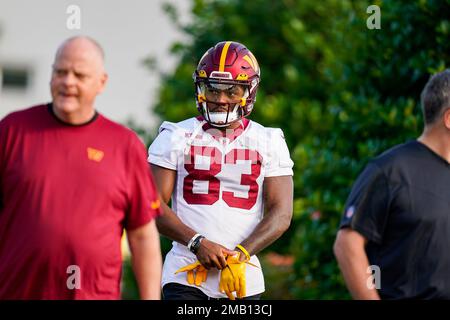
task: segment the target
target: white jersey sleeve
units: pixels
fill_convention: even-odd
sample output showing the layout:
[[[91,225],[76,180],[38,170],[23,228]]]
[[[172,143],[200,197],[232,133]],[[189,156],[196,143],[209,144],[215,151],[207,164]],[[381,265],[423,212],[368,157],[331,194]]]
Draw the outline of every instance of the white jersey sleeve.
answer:
[[[278,128],[266,128],[267,132],[267,138],[270,143],[270,147],[267,154],[268,158],[266,164],[265,177],[283,176],[288,175],[293,175],[293,171],[292,169],[294,164],[290,157],[289,151],[282,130]]]
[[[182,144],[183,140],[180,135],[181,133],[179,129],[175,124],[170,122],[164,121],[161,125],[159,129],[159,134],[152,143],[149,148],[148,157],[148,162],[165,168],[173,170],[177,170],[178,153],[183,151],[181,150],[183,149]]]

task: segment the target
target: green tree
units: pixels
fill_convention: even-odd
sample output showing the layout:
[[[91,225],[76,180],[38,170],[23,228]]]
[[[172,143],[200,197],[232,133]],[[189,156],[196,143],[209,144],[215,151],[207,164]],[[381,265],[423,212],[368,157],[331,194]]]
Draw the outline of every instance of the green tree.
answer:
[[[174,71],[166,75],[152,66],[161,73],[162,81],[154,111],[164,120],[178,121],[197,114],[193,97],[194,91],[192,73],[199,59],[205,51],[219,41],[232,40],[244,43],[255,55],[261,67],[262,79],[255,108],[250,118],[267,126],[282,127],[294,161],[295,198],[293,223],[287,233],[269,248],[282,253],[292,253],[295,257],[294,272],[287,277],[287,296],[302,299],[340,299],[349,297],[332,252],[332,247],[345,201],[354,180],[368,160],[391,146],[417,136],[422,127],[418,101],[420,92],[430,74],[448,67],[450,23],[447,18],[450,7],[450,1],[417,0],[409,1],[374,1],[381,7],[381,30],[369,30],[366,26],[368,2],[345,0],[304,1],[286,0],[273,1],[265,0],[242,1],[234,0],[192,0],[192,21],[186,25],[179,24],[176,8],[168,3],[164,8],[172,20],[188,37],[188,41],[174,43],[170,51],[179,61]],[[269,282],[267,297],[274,296]]]

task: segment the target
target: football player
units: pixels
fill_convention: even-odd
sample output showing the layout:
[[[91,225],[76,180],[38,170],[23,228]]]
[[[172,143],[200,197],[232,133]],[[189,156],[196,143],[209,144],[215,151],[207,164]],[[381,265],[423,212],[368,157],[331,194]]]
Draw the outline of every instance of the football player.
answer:
[[[195,96],[199,116],[176,123],[165,122],[160,126],[159,134],[149,149],[149,161],[162,198],[164,214],[158,218],[157,223],[160,233],[173,240],[173,246],[164,261],[162,285],[164,299],[204,299],[225,298],[258,299],[265,290],[263,274],[256,254],[280,237],[289,227],[292,215],[293,194],[292,169],[293,165],[282,131],[277,128],[267,128],[247,118],[253,109],[260,80],[260,67],[254,55],[242,44],[231,41],[217,43],[204,54],[194,72]],[[171,209],[167,204],[172,199]]]

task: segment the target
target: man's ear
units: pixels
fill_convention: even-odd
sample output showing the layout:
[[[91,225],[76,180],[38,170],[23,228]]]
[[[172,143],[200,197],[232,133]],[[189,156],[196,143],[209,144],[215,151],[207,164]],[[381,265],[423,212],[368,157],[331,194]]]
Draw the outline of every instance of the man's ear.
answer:
[[[448,131],[449,129],[450,131],[450,108],[447,108],[444,113],[443,118],[444,124]]]
[[[108,79],[108,75],[107,73],[103,73],[101,77],[101,82],[100,87],[98,93],[99,94],[103,92]]]

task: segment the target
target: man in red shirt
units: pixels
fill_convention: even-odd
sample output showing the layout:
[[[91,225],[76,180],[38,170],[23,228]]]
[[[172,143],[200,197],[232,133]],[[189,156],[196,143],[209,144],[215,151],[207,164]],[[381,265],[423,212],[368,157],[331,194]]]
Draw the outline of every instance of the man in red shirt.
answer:
[[[94,108],[95,97],[104,89],[107,78],[103,65],[103,51],[95,41],[86,37],[75,37],[64,42],[56,53],[51,82],[52,103],[38,106],[10,114],[0,121],[0,299],[119,299],[122,266],[121,247],[121,235],[126,228],[132,256],[132,264],[142,299],[160,299],[161,257],[158,233],[153,220],[160,212],[157,192],[146,161],[146,151],[144,145],[132,131],[98,114]]]

